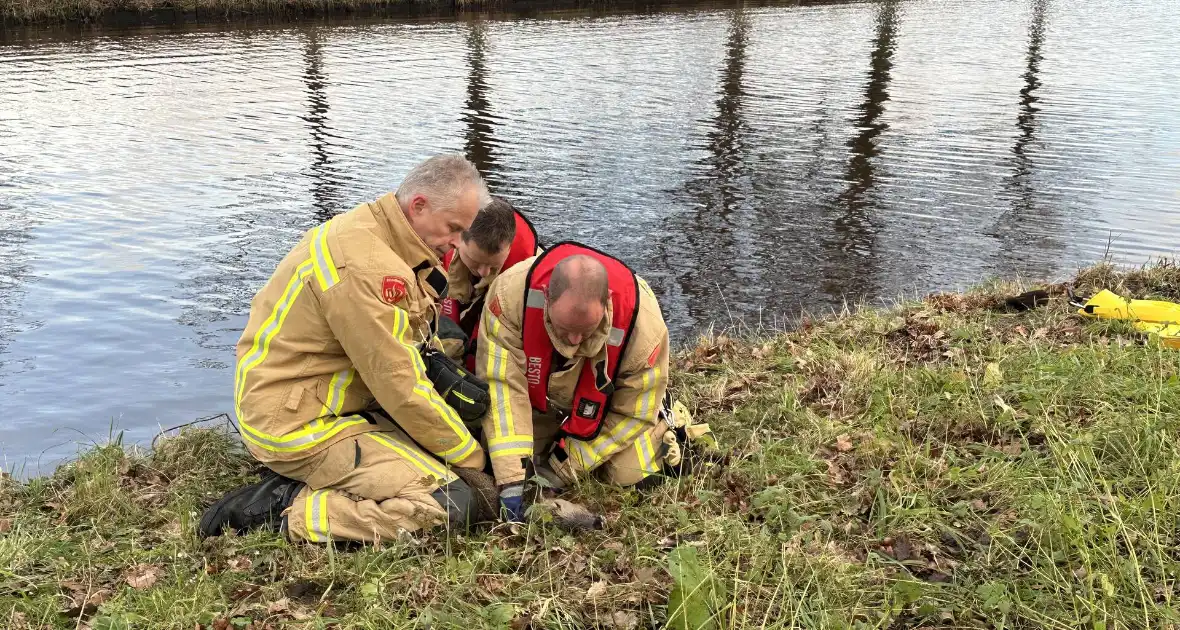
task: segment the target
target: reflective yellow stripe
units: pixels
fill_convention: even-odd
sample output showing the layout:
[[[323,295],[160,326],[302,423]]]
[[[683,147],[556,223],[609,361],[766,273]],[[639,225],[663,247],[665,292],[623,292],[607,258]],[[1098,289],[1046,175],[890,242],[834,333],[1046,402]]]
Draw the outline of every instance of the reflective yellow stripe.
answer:
[[[659,472],[660,468],[655,464],[655,451],[650,432],[643,435],[636,443],[639,454],[639,459],[641,470],[648,474]]]
[[[426,400],[459,439],[459,445],[445,451],[434,453],[450,462],[460,461],[475,451],[478,446],[470,432],[460,420],[454,410],[442,400],[427,377],[425,366],[417,349],[408,341],[407,336],[410,330],[409,316],[403,309],[394,308],[394,319],[393,336],[408,352],[415,375],[414,394]]]
[[[378,433],[368,433],[367,435],[374,440],[392,450],[409,463],[429,477],[434,477],[448,483],[458,478],[440,463],[420,454],[396,441]]]
[[[273,436],[257,430],[245,423],[239,423],[243,430],[242,437],[261,448],[274,452],[293,452],[308,449],[332,437],[350,427],[368,423],[365,418],[358,416],[348,416],[327,421],[320,419],[315,420],[304,425],[301,429],[282,436]]]
[[[469,456],[477,450],[478,445],[473,436],[468,435],[467,439],[454,448],[437,454],[441,458],[450,463],[461,461]]]
[[[613,426],[605,435],[601,435],[587,445],[588,452],[580,453],[584,468],[589,469],[632,442],[638,434],[654,422],[654,415],[657,410],[655,403],[656,395],[656,384],[660,371],[658,367],[644,371],[641,383],[642,393],[636,401],[634,416]],[[569,441],[576,445],[579,441]]]
[[[474,400],[467,397],[460,392],[453,390],[451,392],[452,395],[461,400],[470,404],[474,404],[475,402]]]
[[[320,413],[320,417],[331,416],[336,416],[340,415],[347,390],[355,375],[355,370],[351,368],[347,368],[334,374],[330,382],[327,398],[322,407]],[[311,424],[315,424],[319,420],[313,420]]]
[[[660,371],[660,367],[655,367],[645,371],[642,380],[642,390],[644,393],[636,400],[635,417],[641,420],[653,421],[658,410],[654,403],[655,395],[655,383],[658,379]]]
[[[290,311],[290,307],[301,292],[304,279],[311,273],[311,260],[301,263],[289,281],[280,299],[273,308],[271,313],[255,333],[251,348],[238,363],[235,387],[235,407],[240,420],[242,415],[240,409],[241,397],[244,392],[246,376],[251,369],[261,363],[268,353],[271,341],[278,332]]]
[[[487,363],[486,367],[490,389],[490,406],[492,410],[493,430],[495,436],[505,437],[512,436],[514,432],[511,403],[506,392],[507,367],[510,357],[507,350],[492,340],[492,336],[499,334],[501,325],[497,317],[491,316],[489,322],[491,335],[485,336],[483,341],[488,347]]]
[[[328,510],[327,506],[328,490],[319,490],[314,492],[306,499],[305,512],[305,524],[309,540],[316,542],[326,541],[330,536],[330,531],[328,519]]]
[[[645,428],[645,424],[637,420],[631,418],[617,424],[606,434],[600,436],[588,444],[594,455],[595,460],[603,459],[620,450],[629,443]]]
[[[568,445],[567,453],[575,463],[584,470],[589,470],[595,467],[601,459],[598,456],[593,450],[587,442],[575,440],[567,440],[567,447]]]
[[[325,291],[335,284],[339,282],[339,277],[327,242],[327,238],[329,222],[322,225],[317,229],[310,242],[310,257],[314,264],[314,272],[321,291]]]
[[[533,449],[534,443],[532,438],[528,436],[510,435],[512,436],[498,436],[489,438],[488,442],[489,456],[493,458],[498,458],[510,456],[521,457],[533,455]]]

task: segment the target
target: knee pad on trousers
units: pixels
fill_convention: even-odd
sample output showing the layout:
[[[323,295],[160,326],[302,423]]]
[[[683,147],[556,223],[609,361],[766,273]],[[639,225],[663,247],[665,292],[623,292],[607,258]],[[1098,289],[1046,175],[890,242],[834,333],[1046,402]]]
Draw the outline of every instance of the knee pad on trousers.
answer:
[[[448,513],[448,520],[453,524],[466,524],[473,514],[474,496],[471,488],[463,480],[456,480],[435,490],[431,495]]]

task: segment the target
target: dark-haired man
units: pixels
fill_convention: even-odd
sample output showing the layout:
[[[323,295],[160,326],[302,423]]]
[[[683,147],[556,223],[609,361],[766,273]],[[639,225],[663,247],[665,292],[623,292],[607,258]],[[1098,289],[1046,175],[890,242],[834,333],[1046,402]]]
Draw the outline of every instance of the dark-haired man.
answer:
[[[503,271],[528,258],[535,256],[540,250],[537,234],[531,223],[505,199],[493,195],[492,202],[477,215],[470,228],[464,232],[458,246],[443,259],[443,268],[447,271],[448,283],[447,296],[441,302],[441,312],[443,317],[458,325],[463,334],[448,333],[446,325],[439,329],[448,356],[467,365],[468,369],[475,371],[476,341],[479,335],[479,323],[485,295],[493,280]]]

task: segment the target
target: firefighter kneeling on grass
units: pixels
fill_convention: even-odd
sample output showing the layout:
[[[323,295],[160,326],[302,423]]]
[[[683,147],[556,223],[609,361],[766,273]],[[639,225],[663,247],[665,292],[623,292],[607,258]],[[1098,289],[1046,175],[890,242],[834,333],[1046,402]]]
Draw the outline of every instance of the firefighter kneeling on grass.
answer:
[[[482,316],[476,373],[490,385],[489,411],[483,422],[483,433],[504,512],[509,520],[522,521],[527,504],[526,483],[534,473],[545,478],[547,486],[568,487],[592,472],[605,482],[626,486],[649,485],[680,470],[685,443],[691,439],[703,444],[711,441],[707,425],[693,425],[681,404],[673,411],[668,403],[669,338],[659,306],[649,286],[620,261],[587,246],[565,242],[502,273],[491,287]]]
[[[454,471],[485,468],[485,453],[463,421],[478,421],[486,409],[486,386],[449,368],[441,353],[422,350],[433,338],[430,331],[436,303],[447,284],[439,260],[453,248],[491,197],[474,166],[460,156],[439,156],[413,168],[395,192],[359,206],[309,231],[285,258],[252,302],[249,320],[237,347],[234,401],[242,435],[249,452],[270,470],[260,482],[231,492],[204,512],[198,531],[201,536],[219,535],[224,529],[268,528],[283,531],[290,539],[322,542],[330,539],[364,541],[393,538],[404,531],[467,520],[473,504],[471,489]]]

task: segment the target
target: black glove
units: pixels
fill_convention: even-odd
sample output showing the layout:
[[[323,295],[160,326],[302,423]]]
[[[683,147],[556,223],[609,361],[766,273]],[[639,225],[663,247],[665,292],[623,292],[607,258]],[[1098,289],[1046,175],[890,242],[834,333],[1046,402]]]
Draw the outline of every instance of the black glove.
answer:
[[[485,414],[490,404],[489,389],[487,384],[440,352],[432,348],[428,348],[422,352],[428,376],[434,387],[464,422],[478,422]]]
[[[438,319],[437,330],[437,336],[441,339],[452,339],[459,340],[464,347],[468,346],[469,340],[468,336],[464,331],[459,324],[447,317],[440,316]]]

